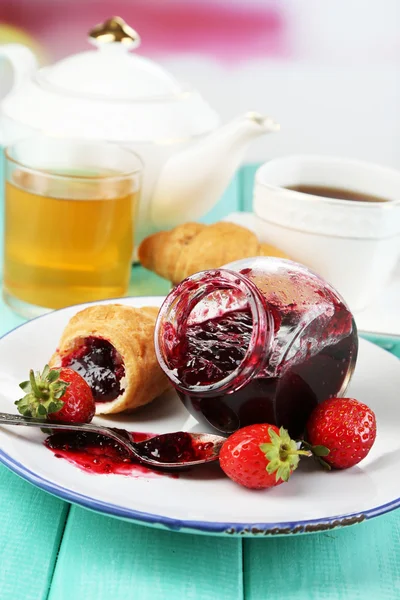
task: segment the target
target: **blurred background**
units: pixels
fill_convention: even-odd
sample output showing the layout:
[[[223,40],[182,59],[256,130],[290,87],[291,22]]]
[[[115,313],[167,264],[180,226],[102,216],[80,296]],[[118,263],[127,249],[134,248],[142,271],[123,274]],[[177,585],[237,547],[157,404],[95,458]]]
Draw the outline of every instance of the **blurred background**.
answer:
[[[28,44],[37,54],[42,64],[50,63],[72,53],[88,49],[87,33],[95,24],[115,15],[123,17],[143,38],[138,52],[159,61],[181,79],[198,88],[225,120],[243,111],[256,110],[274,117],[281,123],[281,134],[266,137],[252,145],[247,157],[247,162],[256,162],[287,153],[310,152],[348,156],[400,167],[400,36],[400,2],[396,0],[42,0],[0,0],[0,44],[14,41]],[[0,74],[0,97],[6,92],[7,82]]]

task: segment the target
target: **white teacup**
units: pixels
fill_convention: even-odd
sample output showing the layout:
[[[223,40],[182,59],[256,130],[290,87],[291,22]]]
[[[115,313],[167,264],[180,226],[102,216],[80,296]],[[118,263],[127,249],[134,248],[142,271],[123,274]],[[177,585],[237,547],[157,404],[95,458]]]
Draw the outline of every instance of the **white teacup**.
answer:
[[[299,155],[275,159],[261,166],[257,172],[254,186],[253,207],[259,238],[280,248],[295,260],[308,266],[317,272],[337,289],[353,311],[361,310],[373,302],[387,284],[400,257],[400,171],[359,161],[328,157]],[[386,202],[353,201],[323,197],[286,189],[297,185],[320,186],[350,190],[387,199]]]

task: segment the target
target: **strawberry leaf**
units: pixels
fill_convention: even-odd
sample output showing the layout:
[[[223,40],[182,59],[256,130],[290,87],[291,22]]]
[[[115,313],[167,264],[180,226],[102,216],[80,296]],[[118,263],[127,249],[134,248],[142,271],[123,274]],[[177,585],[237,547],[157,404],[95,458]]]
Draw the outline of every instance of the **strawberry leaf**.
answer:
[[[64,385],[66,386],[59,389],[56,389],[54,392],[53,397],[58,400],[64,395],[66,387],[70,384],[69,383]]]
[[[51,370],[47,364],[41,373],[35,373],[31,370],[29,376],[29,381],[22,382],[20,385],[26,395],[15,403],[20,413],[26,416],[45,419],[48,415],[59,411],[63,407],[64,403],[61,399],[70,383],[59,380],[60,375],[60,371],[55,369]]]
[[[303,440],[301,444],[301,449],[305,449],[311,452],[313,457],[316,462],[326,470],[331,470],[331,467],[322,457],[329,455],[330,451],[328,448],[322,445],[318,445],[312,446],[308,441]]]
[[[284,481],[288,481],[290,474],[290,473],[284,465],[280,465],[278,469],[276,475],[276,480],[282,479]]]
[[[279,434],[270,427],[268,431],[270,441],[265,443],[260,444],[259,448],[267,460],[266,469],[269,474],[275,474],[277,481],[282,480],[287,482],[291,474],[297,467],[299,463],[300,454],[310,454],[297,449],[297,445],[295,441],[291,439],[288,433],[284,428],[280,428]]]
[[[55,382],[59,377],[60,375],[60,371],[58,370],[51,370],[48,376],[48,382],[51,383]]]
[[[316,445],[311,447],[311,451],[314,455],[318,457],[327,456],[330,452],[330,450],[326,447],[322,445]]]
[[[61,401],[52,401],[48,406],[48,414],[52,414],[58,412],[63,407],[64,403]]]
[[[37,412],[39,417],[45,417],[47,415],[47,411],[44,405],[43,404],[39,404],[37,408]]]
[[[17,407],[19,412],[23,415],[27,417],[32,417],[32,412],[27,398],[25,395],[25,397],[19,400],[14,403]]]

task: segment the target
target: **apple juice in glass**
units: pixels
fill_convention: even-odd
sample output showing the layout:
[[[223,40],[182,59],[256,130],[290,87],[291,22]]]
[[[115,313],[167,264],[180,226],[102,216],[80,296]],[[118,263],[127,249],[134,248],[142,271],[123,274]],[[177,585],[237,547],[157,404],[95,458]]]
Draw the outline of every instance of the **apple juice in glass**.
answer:
[[[34,138],[18,142],[6,150],[5,219],[3,294],[6,301],[14,310],[25,316],[34,316],[48,310],[78,303],[123,296],[128,288],[133,247],[133,231],[135,214],[140,192],[141,165],[136,155],[113,144],[71,141],[47,138]]]

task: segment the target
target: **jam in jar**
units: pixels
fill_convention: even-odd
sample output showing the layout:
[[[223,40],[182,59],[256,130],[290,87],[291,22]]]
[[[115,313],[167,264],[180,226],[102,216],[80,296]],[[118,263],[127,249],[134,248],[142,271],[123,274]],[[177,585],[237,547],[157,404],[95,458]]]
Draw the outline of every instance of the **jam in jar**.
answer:
[[[358,344],[357,332],[353,317],[342,298],[328,283],[302,265],[284,259],[264,257],[241,260],[227,265],[221,269],[201,272],[184,280],[170,292],[162,306],[156,323],[155,346],[160,365],[176,389],[184,404],[197,421],[227,434],[249,424],[268,423],[285,427],[293,438],[301,438],[309,414],[318,403],[330,397],[344,395],[356,363]]]

